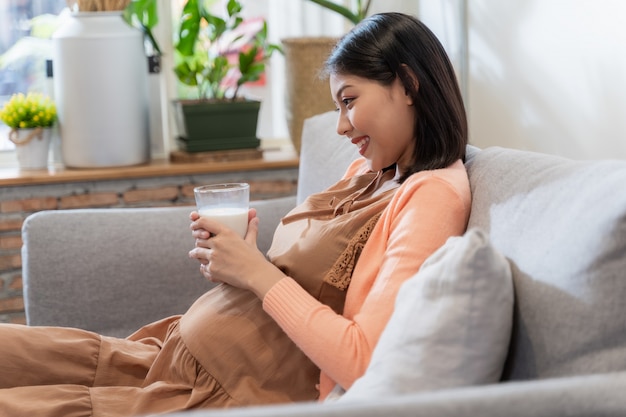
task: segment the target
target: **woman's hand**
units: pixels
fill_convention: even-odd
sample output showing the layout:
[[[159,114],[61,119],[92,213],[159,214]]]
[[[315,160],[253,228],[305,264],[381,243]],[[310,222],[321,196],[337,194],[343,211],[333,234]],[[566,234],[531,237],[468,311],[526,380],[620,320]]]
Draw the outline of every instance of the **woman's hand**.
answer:
[[[248,230],[244,240],[232,230],[218,222],[201,216],[195,211],[190,214],[192,235],[196,240],[195,248],[189,252],[189,256],[199,260],[202,274],[212,282],[221,282],[252,291],[261,299],[274,284],[284,277],[283,273],[265,258],[256,245],[259,220],[254,209],[250,209],[248,216]]]

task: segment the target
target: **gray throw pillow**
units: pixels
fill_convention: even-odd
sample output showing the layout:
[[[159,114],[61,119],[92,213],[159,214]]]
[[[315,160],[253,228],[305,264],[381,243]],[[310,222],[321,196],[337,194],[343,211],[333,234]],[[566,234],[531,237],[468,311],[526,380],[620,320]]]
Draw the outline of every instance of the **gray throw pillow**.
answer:
[[[500,378],[509,344],[513,311],[513,285],[508,261],[491,246],[485,233],[478,229],[471,229],[463,237],[451,237],[443,246],[424,262],[419,272],[403,284],[397,297],[395,309],[375,349],[368,369],[338,401],[342,402],[454,387],[497,382]]]

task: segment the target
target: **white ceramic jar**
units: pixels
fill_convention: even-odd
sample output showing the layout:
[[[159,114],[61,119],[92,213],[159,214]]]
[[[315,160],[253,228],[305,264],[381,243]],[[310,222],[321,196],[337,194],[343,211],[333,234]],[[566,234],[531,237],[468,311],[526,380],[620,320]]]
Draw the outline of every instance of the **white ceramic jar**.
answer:
[[[57,106],[63,163],[68,167],[85,168],[127,166],[145,163],[150,160],[148,109],[148,72],[142,33],[124,22],[120,12],[75,12],[65,20],[53,35],[53,71],[55,99]]]

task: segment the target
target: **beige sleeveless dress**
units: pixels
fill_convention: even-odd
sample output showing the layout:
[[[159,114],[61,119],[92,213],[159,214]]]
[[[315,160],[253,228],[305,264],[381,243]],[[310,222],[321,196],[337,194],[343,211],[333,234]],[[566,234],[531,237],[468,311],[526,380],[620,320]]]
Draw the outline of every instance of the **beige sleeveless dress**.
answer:
[[[33,328],[22,326],[0,326],[0,370],[0,409],[27,412],[32,407],[32,415],[47,416],[59,415],[128,416],[196,408],[226,407],[314,400],[318,395],[319,370],[262,309],[262,302],[251,292],[221,284],[200,297],[184,315],[168,318],[145,326],[126,339],[103,337],[77,329]],[[396,188],[376,193],[380,185],[395,176],[391,170],[383,173],[369,173],[342,180],[324,192],[312,196],[286,216],[277,229],[267,257],[317,299],[341,313],[353,267],[374,225]],[[49,361],[52,351],[58,352],[62,345],[66,353],[62,355],[54,354],[54,361]],[[21,367],[38,370],[26,375]],[[47,360],[36,360],[37,355]]]

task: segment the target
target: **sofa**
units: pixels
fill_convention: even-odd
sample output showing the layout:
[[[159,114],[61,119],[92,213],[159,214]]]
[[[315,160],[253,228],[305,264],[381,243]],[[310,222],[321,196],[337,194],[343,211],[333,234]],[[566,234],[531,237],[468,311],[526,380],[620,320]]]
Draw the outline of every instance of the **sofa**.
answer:
[[[329,401],[218,410],[197,410],[172,414],[176,416],[269,416],[620,416],[626,415],[626,278],[626,161],[612,160],[578,161],[551,155],[497,147],[481,149],[469,145],[466,162],[473,198],[467,236],[454,237],[432,256],[399,293],[394,314],[376,349],[369,369],[346,393],[338,386],[338,394]],[[126,336],[139,326],[169,315],[183,313],[193,300],[212,286],[201,277],[196,263],[186,255],[193,245],[187,216],[193,207],[100,209],[44,211],[29,216],[23,224],[23,276],[27,325],[73,326],[115,336]],[[306,196],[333,183],[357,155],[355,147],[335,133],[335,112],[329,112],[306,119],[303,131],[297,196],[252,202],[262,220],[258,247],[265,252],[271,243],[271,232],[285,213]]]

